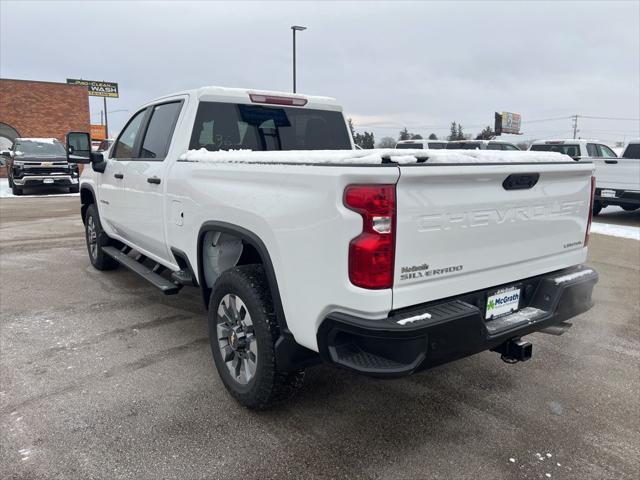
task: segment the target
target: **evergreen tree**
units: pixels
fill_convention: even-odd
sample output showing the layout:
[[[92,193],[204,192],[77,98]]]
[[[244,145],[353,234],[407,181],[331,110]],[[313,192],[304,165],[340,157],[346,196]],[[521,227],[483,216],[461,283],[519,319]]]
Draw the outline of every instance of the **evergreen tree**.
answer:
[[[436,134],[435,133],[431,133],[428,138],[430,140],[438,140],[438,138]]]
[[[464,140],[465,138],[465,137],[462,126],[463,125],[459,124],[457,126],[457,140]]]
[[[420,140],[424,138],[421,135],[417,134],[412,134],[411,136],[411,140]]]
[[[405,140],[409,140],[411,138],[411,134],[409,133],[407,128],[405,127],[404,129],[400,131],[399,137],[399,141]]]
[[[450,133],[448,137],[449,142],[450,141],[454,141],[458,139],[458,127],[456,122],[455,121],[451,123],[450,129]]]
[[[348,121],[348,125],[351,135],[355,142],[355,138],[356,134],[352,119],[349,116]]]
[[[477,135],[476,140],[488,140],[492,139],[495,135],[495,133],[491,128],[489,125],[482,130],[482,132]]]

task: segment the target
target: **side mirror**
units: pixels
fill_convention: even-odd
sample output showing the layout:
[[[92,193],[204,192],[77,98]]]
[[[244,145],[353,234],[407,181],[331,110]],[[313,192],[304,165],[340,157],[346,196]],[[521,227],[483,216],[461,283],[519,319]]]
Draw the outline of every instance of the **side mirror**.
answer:
[[[66,134],[67,154],[67,161],[70,163],[83,164],[87,164],[91,162],[91,143],[90,134],[86,132],[70,132]]]
[[[7,157],[7,158],[11,158],[11,154],[9,150],[1,150],[0,152],[0,156]]]

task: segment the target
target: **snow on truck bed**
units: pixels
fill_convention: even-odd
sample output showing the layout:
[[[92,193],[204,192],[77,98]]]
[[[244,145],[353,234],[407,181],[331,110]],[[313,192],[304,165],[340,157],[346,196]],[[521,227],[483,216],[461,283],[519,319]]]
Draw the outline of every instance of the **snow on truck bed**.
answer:
[[[434,164],[497,163],[546,163],[569,162],[573,161],[570,157],[556,152],[507,151],[463,150],[452,151],[444,150],[411,150],[383,149],[363,150],[261,151],[242,150],[220,151],[211,152],[203,148],[199,150],[190,150],[179,157],[182,161],[210,163],[258,163],[281,164],[348,164],[352,165],[365,164],[369,165],[382,163],[384,157],[397,164],[414,164],[420,162]]]

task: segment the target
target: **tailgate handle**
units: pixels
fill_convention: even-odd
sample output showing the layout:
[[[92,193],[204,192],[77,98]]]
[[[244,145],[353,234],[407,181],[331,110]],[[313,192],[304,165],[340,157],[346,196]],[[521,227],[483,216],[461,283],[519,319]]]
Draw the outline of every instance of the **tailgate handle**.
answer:
[[[505,190],[512,190],[529,189],[536,185],[539,179],[539,173],[526,173],[522,174],[511,174],[504,180],[502,185]]]

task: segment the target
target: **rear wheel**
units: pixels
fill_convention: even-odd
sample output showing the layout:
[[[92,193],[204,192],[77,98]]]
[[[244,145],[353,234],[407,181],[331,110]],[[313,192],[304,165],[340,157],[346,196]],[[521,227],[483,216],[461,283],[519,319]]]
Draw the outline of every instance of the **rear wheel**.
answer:
[[[23,189],[20,187],[15,186],[15,185],[16,184],[12,185],[12,194],[18,196],[23,194]]]
[[[79,187],[80,186],[77,185],[69,187],[69,193],[79,193]]]
[[[111,240],[103,230],[100,222],[98,213],[95,204],[91,204],[87,209],[85,216],[85,232],[87,247],[91,263],[97,270],[109,270],[114,269],[118,266],[117,262],[102,251],[102,247],[110,244]]]
[[[226,270],[216,281],[211,296],[208,316],[210,341],[215,365],[226,388],[243,406],[254,409],[265,409],[275,404],[291,398],[302,385],[304,371],[287,372],[278,370],[275,361],[275,343],[279,336],[279,330],[274,311],[271,296],[262,265],[247,265]]]
[[[601,202],[597,200],[596,200],[593,205],[593,215],[596,216],[600,213],[603,207]]]
[[[638,207],[634,205],[621,205],[622,209],[626,211],[634,211],[639,208],[640,207]]]

